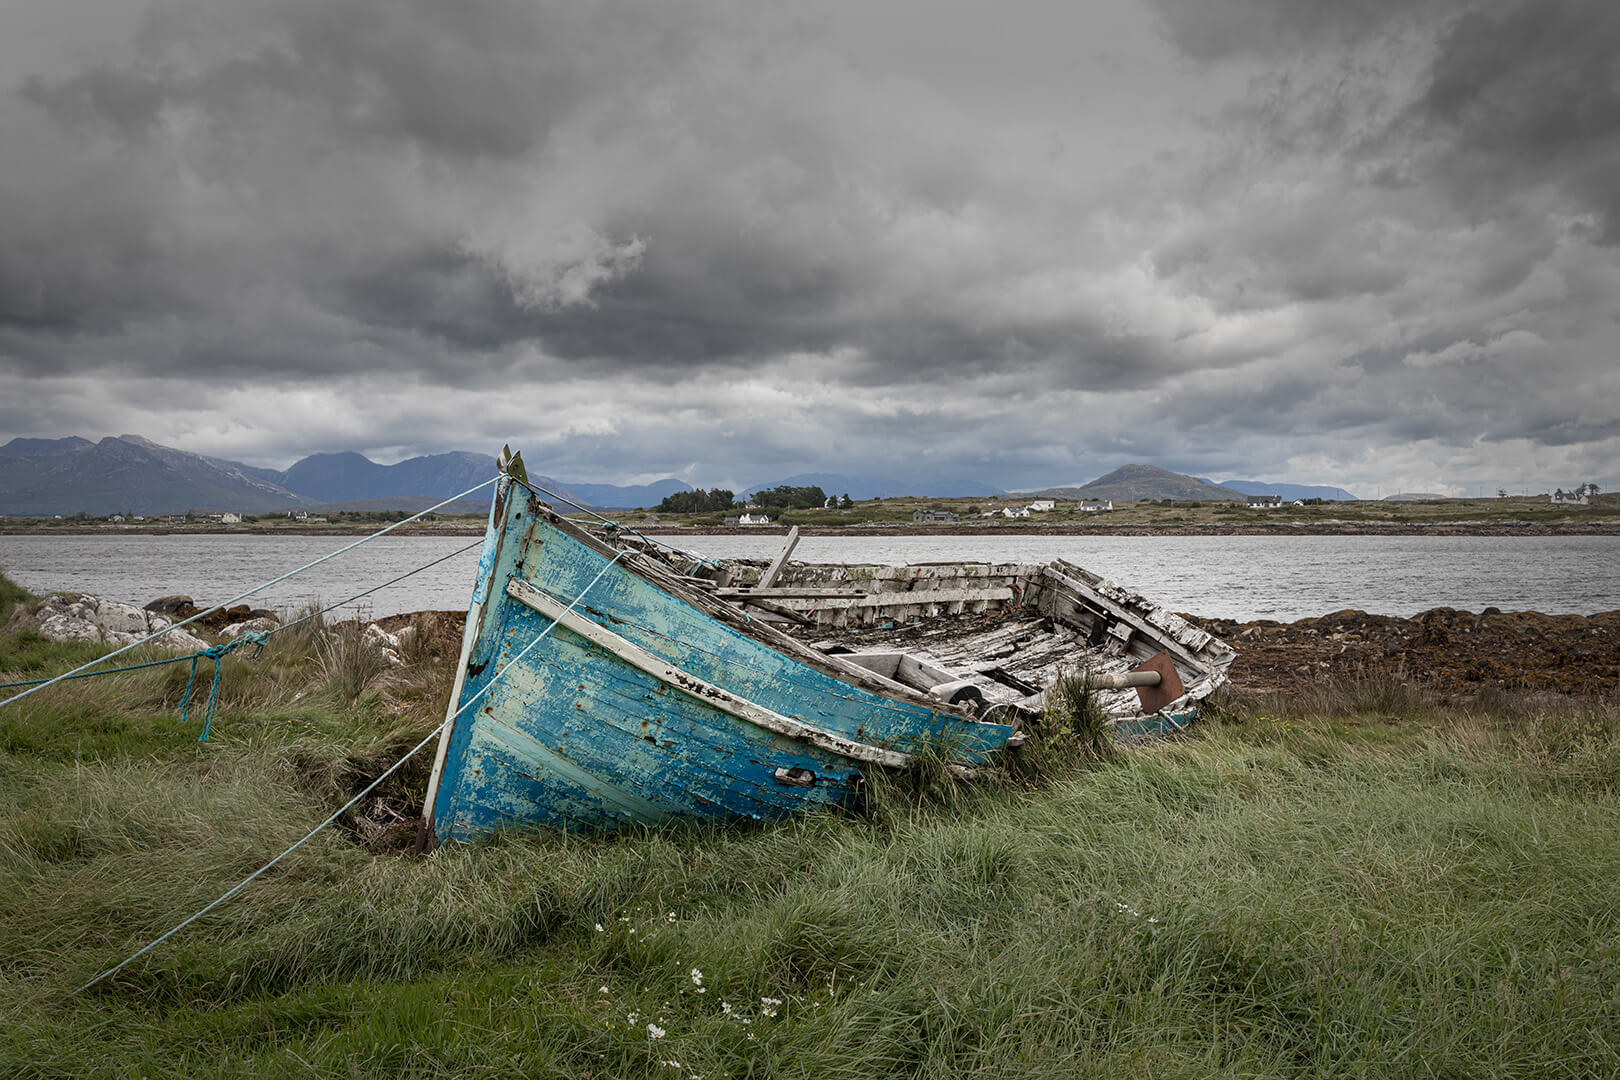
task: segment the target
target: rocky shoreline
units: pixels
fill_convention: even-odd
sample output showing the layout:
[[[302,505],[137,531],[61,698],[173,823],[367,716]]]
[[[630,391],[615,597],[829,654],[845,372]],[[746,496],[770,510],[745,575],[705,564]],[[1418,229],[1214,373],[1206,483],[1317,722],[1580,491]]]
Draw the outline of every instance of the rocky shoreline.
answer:
[[[1465,696],[1485,690],[1538,691],[1574,695],[1611,695],[1620,692],[1620,610],[1586,616],[1488,610],[1478,613],[1438,607],[1407,619],[1346,610],[1285,624],[1266,619],[1244,622],[1183,616],[1229,642],[1239,653],[1230,671],[1233,688],[1244,694],[1290,693],[1319,680],[1391,673],[1441,695]],[[465,613],[454,611],[422,611],[377,620],[383,629],[393,631],[412,626],[447,642],[459,642]]]

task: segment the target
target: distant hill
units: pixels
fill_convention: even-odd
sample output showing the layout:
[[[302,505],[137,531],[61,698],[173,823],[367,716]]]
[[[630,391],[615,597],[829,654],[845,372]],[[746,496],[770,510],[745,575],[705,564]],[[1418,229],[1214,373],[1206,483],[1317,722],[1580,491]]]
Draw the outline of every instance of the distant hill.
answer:
[[[35,456],[83,448],[93,445],[89,440],[76,436],[58,439],[14,438],[0,447],[0,457],[25,456]]]
[[[631,486],[536,480],[553,490],[566,489],[566,493],[579,501],[598,509],[625,509],[657,506],[665,496],[690,489],[690,485],[674,479],[666,479],[647,485]]]
[[[878,476],[853,477],[840,474],[801,474],[750,486],[738,495],[744,496],[783,485],[799,487],[817,486],[830,496],[848,495],[855,500],[894,496],[944,497],[975,497],[1003,495],[1004,491],[979,483],[952,479],[929,481],[910,481]]]
[[[235,463],[165,447],[137,435],[122,435],[94,443],[75,437],[57,440],[14,440],[6,446],[46,446],[44,453],[0,453],[0,514],[22,515],[85,514],[97,516],[121,512],[151,514],[197,510],[236,510],[254,512],[305,505],[311,501],[273,482],[248,473]]]
[[[1079,487],[1060,487],[1025,493],[1034,496],[1063,499],[1105,499],[1119,501],[1138,501],[1149,499],[1244,501],[1243,493],[1197,478],[1172,472],[1150,464],[1128,464]]]
[[[260,512],[303,507],[418,511],[477,485],[496,473],[494,456],[462,451],[413,458],[383,466],[357,453],[321,453],[304,458],[286,470],[267,469],[165,447],[140,436],[126,435],[94,442],[75,436],[59,439],[16,438],[0,447],[0,514],[21,516],[83,513],[98,516],[121,512],[152,515],[190,510]],[[656,505],[667,494],[689,488],[678,480],[667,479],[646,485],[575,484],[532,473],[534,482],[584,506],[603,511]],[[449,508],[445,512],[474,512],[488,505],[487,491]]]
[[[1238,480],[1227,480],[1220,485],[1246,495],[1279,495],[1289,501],[1316,498],[1332,501],[1358,501],[1358,497],[1342,488],[1329,486]]]

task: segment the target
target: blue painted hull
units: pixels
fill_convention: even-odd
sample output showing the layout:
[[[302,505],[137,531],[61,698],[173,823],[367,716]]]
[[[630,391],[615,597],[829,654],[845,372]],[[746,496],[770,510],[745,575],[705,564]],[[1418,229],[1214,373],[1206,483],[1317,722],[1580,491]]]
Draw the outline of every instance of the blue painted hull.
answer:
[[[604,830],[671,821],[766,820],[853,802],[874,755],[886,760],[943,745],[963,764],[983,763],[1005,746],[1014,729],[976,720],[959,710],[853,671],[665,575],[644,555],[625,557],[559,517],[521,485],[504,480],[492,513],[468,626],[454,709],[461,711],[446,732],[429,795],[432,830],[439,840],[468,839],[506,826]],[[572,603],[562,623],[552,627],[557,611]]]

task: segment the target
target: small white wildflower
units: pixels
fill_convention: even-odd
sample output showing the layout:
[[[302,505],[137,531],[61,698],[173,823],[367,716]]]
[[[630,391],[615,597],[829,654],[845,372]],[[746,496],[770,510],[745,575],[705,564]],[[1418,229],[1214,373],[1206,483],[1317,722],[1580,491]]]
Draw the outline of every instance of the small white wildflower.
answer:
[[[634,1027],[638,1021],[639,1014],[635,1012],[632,1012],[627,1015],[627,1024]]]
[[[672,1059],[666,1059],[661,1061],[661,1064],[667,1067],[678,1069],[682,1067],[678,1060]]]
[[[733,1007],[727,1002],[721,1002],[721,1012],[728,1015],[733,1012]]]
[[[672,923],[676,921],[676,914],[673,910],[666,913],[666,920]]]
[[[1152,924],[1156,924],[1160,921],[1155,917],[1150,916],[1147,921],[1148,923]]]
[[[700,986],[695,990],[699,994],[703,994],[707,992],[707,988]]]
[[[628,932],[632,935],[636,934],[637,932],[636,928],[631,927]]]
[[[604,932],[604,926],[599,922],[595,924],[595,931],[601,933],[599,932]]]
[[[751,1041],[755,1040],[755,1034],[752,1032],[747,1033],[747,1038]]]
[[[609,986],[604,985],[599,988],[599,994],[605,994],[609,993]]]
[[[693,967],[690,972],[691,981],[696,985],[701,986],[703,979],[703,974],[700,969]]]
[[[656,1039],[664,1037],[666,1033],[665,1029],[653,1023],[649,1022],[646,1027],[649,1038]]]

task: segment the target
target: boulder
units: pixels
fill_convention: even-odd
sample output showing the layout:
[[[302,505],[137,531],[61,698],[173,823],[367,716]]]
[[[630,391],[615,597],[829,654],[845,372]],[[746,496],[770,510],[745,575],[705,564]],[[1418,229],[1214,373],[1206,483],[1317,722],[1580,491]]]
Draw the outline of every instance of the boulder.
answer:
[[[376,623],[370,623],[364,630],[362,635],[364,640],[380,650],[391,665],[402,665],[404,661],[401,652],[403,644],[399,635],[391,634]]]
[[[196,606],[191,596],[175,594],[154,599],[144,606],[144,610],[164,616],[175,621],[182,620],[198,613],[201,609]]]
[[[174,622],[166,616],[121,602],[88,595],[56,594],[46,598],[34,614],[42,637],[52,641],[86,641],[117,645],[128,645],[172,626]],[[190,652],[208,648],[208,644],[182,628],[167,633],[153,642],[154,646],[171,650]]]
[[[272,615],[267,615],[229,624],[220,631],[220,636],[227,640],[233,640],[245,633],[262,633],[275,629],[280,625],[278,620]]]

